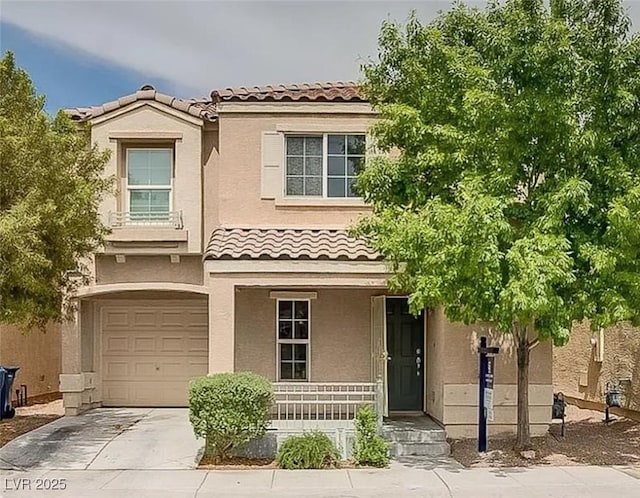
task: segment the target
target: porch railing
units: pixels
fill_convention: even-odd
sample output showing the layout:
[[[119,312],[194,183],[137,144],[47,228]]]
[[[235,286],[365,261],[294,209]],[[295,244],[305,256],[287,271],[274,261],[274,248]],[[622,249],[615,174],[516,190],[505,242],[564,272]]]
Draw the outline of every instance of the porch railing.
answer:
[[[182,211],[170,211],[168,212],[108,212],[108,219],[109,225],[114,228],[128,226],[143,227],[169,227],[179,229],[183,227]]]
[[[382,419],[382,383],[307,383],[279,382],[274,384],[275,401],[271,414],[272,420],[277,421],[350,421],[354,419],[359,409],[364,406],[371,406],[378,415],[380,426]]]

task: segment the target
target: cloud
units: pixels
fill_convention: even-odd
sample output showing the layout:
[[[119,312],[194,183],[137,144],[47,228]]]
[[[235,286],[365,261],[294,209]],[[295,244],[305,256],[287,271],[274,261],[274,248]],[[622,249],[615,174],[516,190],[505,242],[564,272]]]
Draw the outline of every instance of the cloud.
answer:
[[[177,88],[196,94],[206,94],[213,87],[284,82],[357,79],[361,60],[375,54],[378,32],[381,22],[389,15],[403,20],[411,8],[418,7],[431,18],[439,8],[447,7],[445,2],[332,2],[224,2],[18,1],[3,1],[2,19],[34,34],[47,37],[82,55],[99,58],[153,77],[159,77],[174,83]]]
[[[378,31],[383,20],[389,17],[404,21],[410,9],[416,9],[423,19],[433,18],[439,10],[448,8],[449,2],[437,1],[297,1],[279,2],[237,1],[231,2],[161,1],[57,1],[3,0],[2,19],[36,35],[46,37],[83,57],[98,58],[148,76],[168,80],[182,95],[203,95],[218,87],[300,81],[317,81],[358,79],[360,62],[376,53]],[[632,16],[640,12],[640,4],[628,1]]]

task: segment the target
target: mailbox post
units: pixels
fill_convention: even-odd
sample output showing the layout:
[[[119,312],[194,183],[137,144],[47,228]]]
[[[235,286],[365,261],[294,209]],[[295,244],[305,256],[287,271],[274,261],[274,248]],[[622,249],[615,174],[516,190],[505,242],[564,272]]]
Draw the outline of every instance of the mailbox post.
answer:
[[[487,448],[487,421],[493,421],[493,395],[495,364],[495,356],[499,351],[499,347],[487,347],[487,337],[481,337],[478,351],[480,355],[479,382],[479,403],[478,407],[479,411],[478,434],[478,452],[486,452]]]

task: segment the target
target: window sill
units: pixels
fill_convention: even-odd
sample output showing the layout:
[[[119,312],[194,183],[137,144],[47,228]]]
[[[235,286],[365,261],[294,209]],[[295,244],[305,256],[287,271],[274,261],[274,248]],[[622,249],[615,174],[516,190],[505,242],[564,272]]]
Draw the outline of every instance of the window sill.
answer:
[[[320,207],[325,208],[329,207],[346,208],[364,208],[368,207],[362,198],[308,198],[299,197],[295,198],[275,198],[275,207]]]

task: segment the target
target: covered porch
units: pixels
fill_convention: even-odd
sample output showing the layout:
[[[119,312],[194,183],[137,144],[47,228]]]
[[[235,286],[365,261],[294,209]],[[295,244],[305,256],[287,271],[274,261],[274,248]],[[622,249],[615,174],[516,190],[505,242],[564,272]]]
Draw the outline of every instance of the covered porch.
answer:
[[[272,410],[273,427],[288,430],[306,430],[316,428],[352,428],[355,415],[362,406],[371,406],[381,418],[388,413],[385,337],[386,325],[385,295],[389,293],[387,286],[388,270],[378,254],[373,252],[361,241],[349,237],[346,230],[308,229],[217,229],[212,235],[205,258],[205,284],[209,290],[209,372],[253,371],[274,381],[276,400]]]

